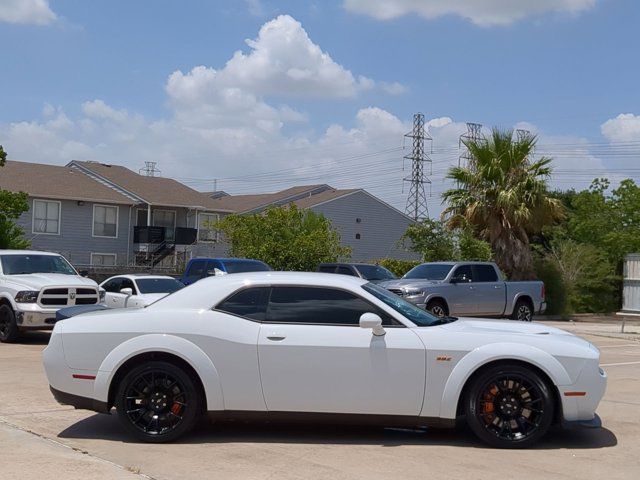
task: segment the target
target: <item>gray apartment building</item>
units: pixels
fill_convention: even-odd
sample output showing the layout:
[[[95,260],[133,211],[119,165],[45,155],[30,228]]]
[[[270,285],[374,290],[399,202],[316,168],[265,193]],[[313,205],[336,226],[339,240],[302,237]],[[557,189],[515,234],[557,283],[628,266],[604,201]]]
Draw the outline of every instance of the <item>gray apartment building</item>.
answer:
[[[223,192],[208,194],[194,190],[173,179],[141,175],[125,167],[94,162],[73,161],[64,166],[8,161],[0,170],[0,189],[26,192],[29,196],[30,209],[18,220],[33,248],[62,253],[77,267],[150,266],[174,267],[193,257],[227,255],[228,246],[211,225],[224,215],[257,213],[269,207],[294,203],[301,208],[324,214],[340,232],[343,244],[352,247],[352,260],[368,261],[387,257],[401,259],[418,259],[417,255],[398,245],[398,241],[412,220],[401,212],[362,189],[338,190],[326,185],[299,186],[271,194],[229,195]]]

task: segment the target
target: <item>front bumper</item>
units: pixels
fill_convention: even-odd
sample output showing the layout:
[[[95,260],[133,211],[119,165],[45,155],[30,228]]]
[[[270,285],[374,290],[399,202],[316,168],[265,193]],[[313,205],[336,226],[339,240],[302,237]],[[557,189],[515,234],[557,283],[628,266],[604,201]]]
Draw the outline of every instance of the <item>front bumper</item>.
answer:
[[[576,422],[580,424],[596,422],[596,410],[606,390],[607,379],[607,375],[598,365],[597,360],[594,360],[594,364],[587,364],[578,377],[576,381],[573,385],[563,386],[558,386],[558,389],[562,404],[563,423],[568,422]]]
[[[19,305],[19,310],[16,311],[16,323],[19,329],[25,330],[32,329],[52,329],[56,321],[56,315],[57,309],[42,309],[35,305],[32,306],[36,308],[25,308]]]

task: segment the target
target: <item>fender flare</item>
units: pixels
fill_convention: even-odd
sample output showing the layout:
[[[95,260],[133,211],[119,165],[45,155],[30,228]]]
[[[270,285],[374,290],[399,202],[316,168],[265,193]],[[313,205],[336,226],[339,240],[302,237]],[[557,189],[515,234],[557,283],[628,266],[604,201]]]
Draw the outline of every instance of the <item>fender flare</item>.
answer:
[[[450,304],[445,295],[440,293],[433,292],[426,295],[424,303],[425,303],[425,309],[427,304],[431,301],[435,299],[438,299],[443,300],[449,310],[450,308]]]
[[[98,370],[94,383],[94,399],[108,403],[109,389],[114,376],[118,369],[128,360],[138,355],[153,352],[160,352],[175,355],[189,364],[198,375],[205,391],[207,410],[224,410],[224,399],[219,375],[211,359],[196,345],[181,337],[165,334],[145,334],[130,339],[114,348],[103,361]]]
[[[456,417],[458,403],[464,386],[473,373],[483,366],[493,361],[506,360],[516,360],[531,364],[541,369],[551,380],[556,385],[568,385],[572,383],[569,374],[558,360],[548,353],[538,348],[526,345],[506,342],[484,345],[470,352],[459,361],[450,374],[443,391],[440,407],[440,417],[452,419]]]
[[[532,306],[535,314],[536,306],[534,301],[530,294],[525,292],[518,292],[513,298],[510,304],[505,305],[509,307],[509,311],[504,311],[504,316],[511,316],[514,312],[515,306],[519,299],[526,297],[530,301]]]
[[[0,293],[0,300],[7,300],[14,312],[17,311],[17,306],[14,299],[10,294],[6,293]]]

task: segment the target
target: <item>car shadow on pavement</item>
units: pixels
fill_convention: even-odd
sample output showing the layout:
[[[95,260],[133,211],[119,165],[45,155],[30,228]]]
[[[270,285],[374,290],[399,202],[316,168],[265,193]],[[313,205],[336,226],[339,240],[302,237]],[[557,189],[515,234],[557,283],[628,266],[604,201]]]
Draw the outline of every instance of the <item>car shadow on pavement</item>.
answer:
[[[474,436],[467,427],[459,427],[455,429],[418,429],[345,426],[262,423],[227,422],[213,424],[205,419],[202,423],[190,434],[174,443],[185,444],[250,443],[271,443],[377,445],[388,447],[407,445],[434,445],[482,448],[489,448]],[[531,448],[538,450],[551,449],[595,449],[617,446],[617,439],[614,433],[605,428],[595,429],[574,429],[566,430],[559,427],[553,427],[544,439]],[[115,415],[93,415],[70,426],[59,434],[58,438],[81,439],[95,439],[131,443],[139,443],[126,433]]]
[[[48,344],[50,338],[51,332],[47,331],[41,331],[30,331],[21,333],[18,339],[15,343],[22,345],[42,345],[44,346]]]

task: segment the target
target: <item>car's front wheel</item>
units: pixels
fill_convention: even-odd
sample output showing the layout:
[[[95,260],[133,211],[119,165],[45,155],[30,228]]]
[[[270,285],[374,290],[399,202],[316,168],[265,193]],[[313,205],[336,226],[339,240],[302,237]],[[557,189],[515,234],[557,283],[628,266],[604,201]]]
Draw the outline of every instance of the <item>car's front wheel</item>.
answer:
[[[2,304],[0,307],[0,342],[7,343],[15,342],[19,336],[19,331],[16,322],[15,314],[12,308],[6,304]]]
[[[125,428],[137,438],[143,441],[157,443],[173,441],[193,428],[201,413],[202,400],[193,378],[186,371],[171,363],[160,361],[150,361],[134,368],[125,375],[119,385],[115,400],[115,404],[119,417]]]
[[[497,365],[486,370],[473,379],[465,398],[465,412],[468,425],[479,438],[493,447],[504,448],[525,448],[539,440],[548,430],[554,417],[554,403],[550,387],[540,375],[532,369],[517,365]]]

